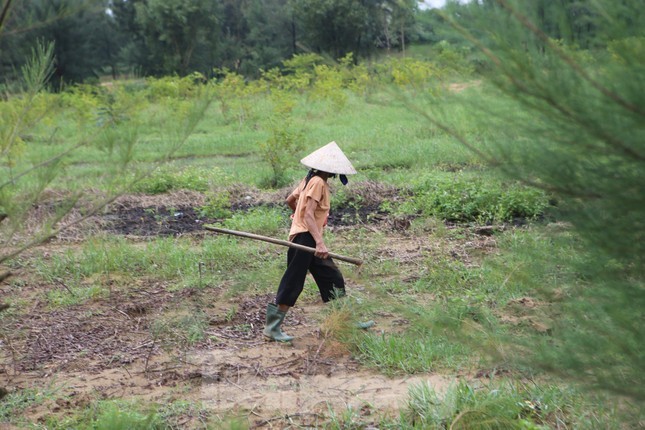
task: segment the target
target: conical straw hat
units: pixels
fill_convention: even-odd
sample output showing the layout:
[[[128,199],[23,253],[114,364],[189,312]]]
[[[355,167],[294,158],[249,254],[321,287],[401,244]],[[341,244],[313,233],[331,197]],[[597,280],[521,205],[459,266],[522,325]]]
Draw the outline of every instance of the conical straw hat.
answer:
[[[336,143],[334,140],[326,145],[310,154],[301,160],[301,163],[310,168],[334,174],[343,174],[345,175],[357,173],[351,163]]]

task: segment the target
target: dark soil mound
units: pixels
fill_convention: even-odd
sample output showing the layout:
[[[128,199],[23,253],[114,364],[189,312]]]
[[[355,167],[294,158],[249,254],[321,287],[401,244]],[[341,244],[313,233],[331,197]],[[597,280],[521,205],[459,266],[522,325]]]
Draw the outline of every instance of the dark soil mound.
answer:
[[[111,232],[124,235],[145,236],[178,236],[184,234],[203,230],[203,223],[211,223],[217,220],[201,217],[195,208],[190,207],[170,208],[164,206],[156,208],[146,208],[140,207],[122,208],[105,216],[106,224],[105,230]]]
[[[177,236],[203,230],[203,224],[218,222],[223,220],[200,216],[200,209],[204,202],[204,195],[178,195],[175,200],[172,196],[154,196],[126,197],[119,205],[115,205],[110,212],[103,216],[104,230],[117,234],[140,236]],[[375,225],[390,221],[389,213],[382,209],[384,201],[395,202],[405,197],[405,193],[394,187],[374,182],[355,183],[352,188],[343,189],[345,198],[330,211],[329,226]],[[238,197],[231,202],[230,208],[233,213],[243,213],[251,209],[261,207],[274,207],[280,204],[289,190],[279,190],[269,194],[250,189],[236,190],[230,195]],[[399,228],[401,223],[389,223]]]

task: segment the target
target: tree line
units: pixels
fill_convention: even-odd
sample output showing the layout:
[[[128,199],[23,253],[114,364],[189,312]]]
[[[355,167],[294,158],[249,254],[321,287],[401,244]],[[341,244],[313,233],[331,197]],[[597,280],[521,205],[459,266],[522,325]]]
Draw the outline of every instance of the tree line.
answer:
[[[146,76],[187,75],[197,71],[210,78],[216,70],[227,69],[248,77],[257,77],[261,71],[277,67],[295,54],[316,53],[335,60],[352,53],[356,62],[384,53],[404,51],[412,43],[436,43],[444,39],[462,43],[460,38],[437,10],[421,10],[416,0],[93,0],[4,0],[0,25],[0,85],[14,80],[37,41],[54,42],[55,67],[52,79],[59,84],[97,80],[100,76]],[[562,0],[564,8],[548,0],[527,1],[525,7],[544,31],[554,38],[568,40],[586,48],[596,42],[594,20],[590,5],[593,0]],[[462,4],[450,1],[445,10],[467,28],[472,28],[481,11],[495,7],[491,0]]]
[[[397,50],[416,36],[413,27],[417,6],[415,0],[318,0],[303,2],[288,0],[28,0],[11,4],[0,44],[0,73],[6,77],[21,65],[38,39],[55,42],[55,78],[68,82],[76,82],[103,75],[117,76],[125,73],[148,76],[177,75],[183,76],[197,71],[209,76],[214,68],[233,70],[247,76],[256,75],[259,69],[269,69],[297,53],[317,52],[337,59],[351,52],[358,56],[369,56],[379,50]]]

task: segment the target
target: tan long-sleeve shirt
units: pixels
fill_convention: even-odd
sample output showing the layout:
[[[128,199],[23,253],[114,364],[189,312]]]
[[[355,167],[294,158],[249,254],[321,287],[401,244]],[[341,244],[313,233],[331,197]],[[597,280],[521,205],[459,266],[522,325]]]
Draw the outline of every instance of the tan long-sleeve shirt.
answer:
[[[315,200],[317,204],[314,214],[315,222],[321,232],[326,224],[330,208],[330,197],[329,186],[325,180],[318,176],[313,176],[304,187],[304,180],[295,188],[291,195],[295,198],[297,202],[289,235],[289,240],[292,240],[299,233],[310,231],[305,220],[305,210],[309,199]]]

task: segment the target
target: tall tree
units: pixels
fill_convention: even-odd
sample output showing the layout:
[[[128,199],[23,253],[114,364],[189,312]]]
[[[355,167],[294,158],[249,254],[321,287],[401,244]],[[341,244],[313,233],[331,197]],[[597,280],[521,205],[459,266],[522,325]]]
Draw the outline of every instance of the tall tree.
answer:
[[[135,4],[145,2],[145,0],[111,0],[109,6],[109,10],[114,19],[114,25],[117,29],[113,39],[119,46],[117,57],[118,64],[122,65],[126,72],[131,73],[138,73],[155,69],[149,60],[145,43],[145,39],[142,31],[141,26],[137,20]]]
[[[248,27],[248,32],[245,42],[247,49],[247,58],[240,71],[247,75],[256,74],[260,68],[267,70],[274,67],[278,67],[283,61],[296,53],[295,38],[296,38],[294,14],[288,0],[256,0],[246,4],[243,11]]]
[[[305,2],[292,1],[294,10],[302,29],[300,39],[312,50],[330,55],[335,59],[340,58],[351,52],[358,54],[365,54],[373,50],[374,45],[370,43],[371,36],[378,25],[377,20],[379,15],[376,2],[348,0],[313,0]]]
[[[52,79],[61,83],[76,82],[99,75],[104,67],[112,62],[110,56],[115,50],[97,49],[96,43],[100,38],[104,49],[111,39],[110,17],[106,12],[106,2],[102,0],[28,0],[14,3],[5,27],[3,37],[0,41],[0,71],[6,79],[17,79],[15,72],[19,70],[37,40],[54,41],[56,63]]]
[[[147,72],[154,74],[162,74],[177,73],[184,76],[194,70],[200,70],[207,72],[214,65],[208,60],[213,58],[213,52],[216,48],[221,4],[215,1],[205,0],[177,0],[170,2],[162,0],[139,1],[134,4],[136,17],[136,22],[140,28],[143,39],[148,53]]]
[[[402,51],[405,51],[406,42],[410,37],[414,37],[414,32],[415,16],[417,11],[417,0],[385,0],[380,4],[381,37],[382,41],[380,45],[385,47],[388,51],[395,46]]]
[[[339,59],[352,51],[356,58],[372,54],[379,48],[389,49],[395,46],[402,48],[405,44],[406,37],[410,37],[413,30],[416,2],[408,0],[312,0],[305,2],[290,0],[301,30],[299,40],[307,48]]]
[[[249,31],[249,26],[244,11],[245,7],[255,2],[246,0],[223,0],[220,14],[221,26],[220,33],[216,36],[219,41],[217,49],[217,63],[218,67],[227,68],[235,71],[239,73],[242,67],[246,65],[246,59],[248,58],[249,52],[246,42]]]

